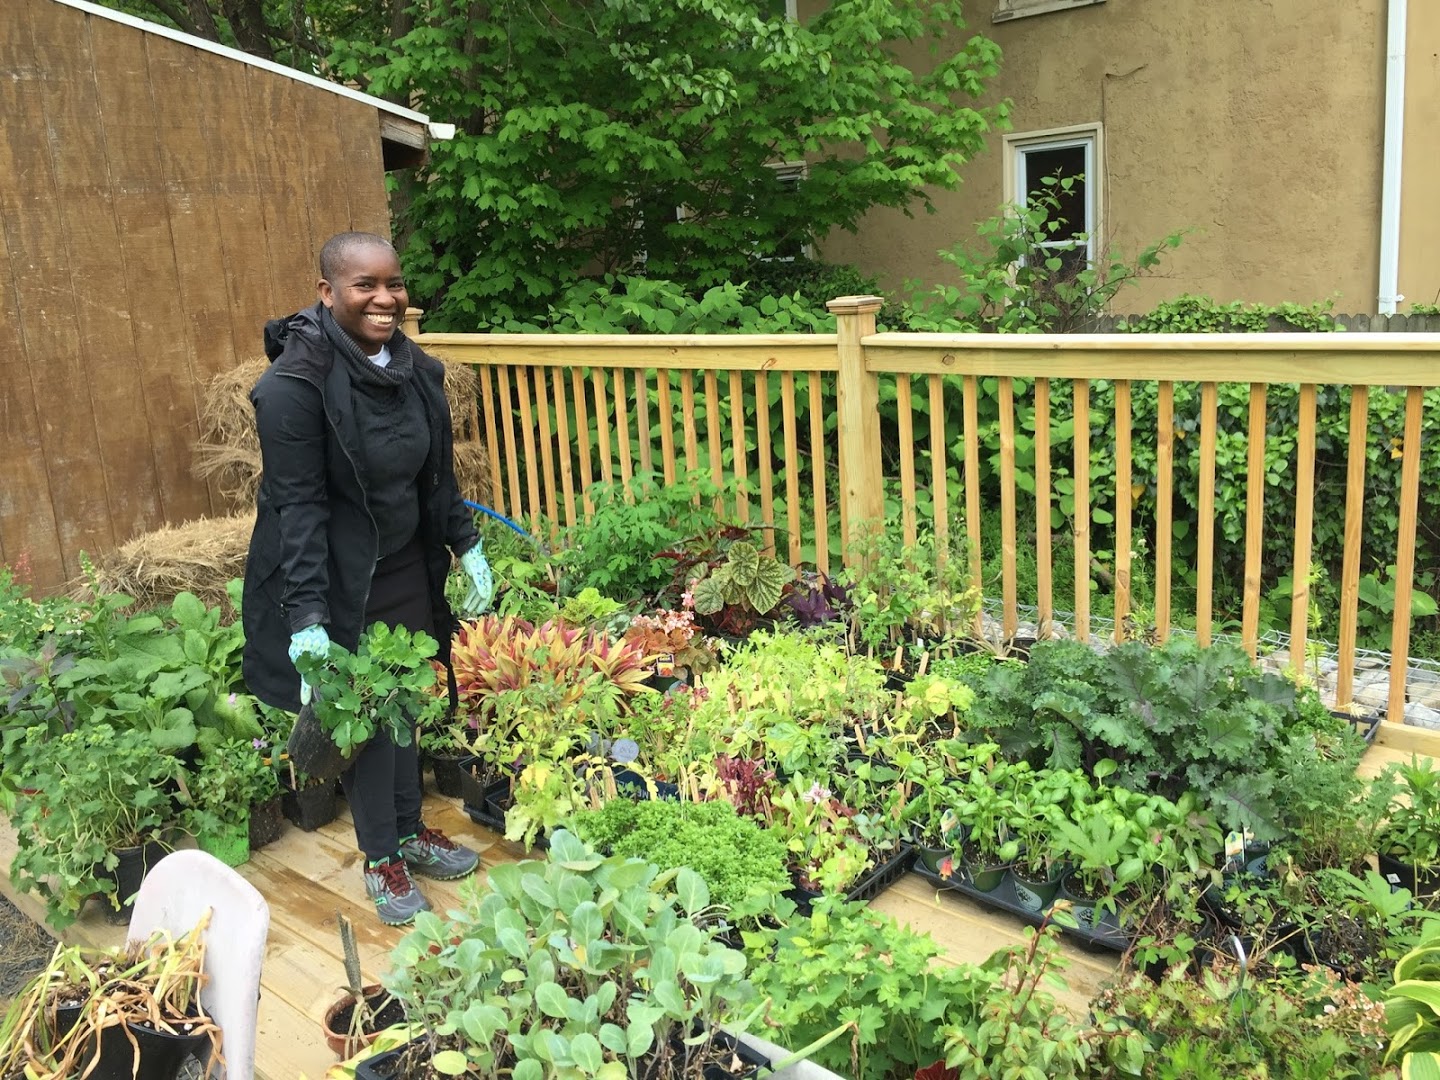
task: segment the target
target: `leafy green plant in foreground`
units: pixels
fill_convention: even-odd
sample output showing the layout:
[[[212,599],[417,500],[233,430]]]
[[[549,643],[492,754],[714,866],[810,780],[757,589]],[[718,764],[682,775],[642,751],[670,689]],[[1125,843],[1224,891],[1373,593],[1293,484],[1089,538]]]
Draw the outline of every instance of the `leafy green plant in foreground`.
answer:
[[[137,730],[118,731],[107,724],[97,724],[53,738],[37,728],[31,732],[26,753],[29,793],[18,796],[15,818],[17,851],[10,868],[11,879],[23,891],[36,891],[46,900],[48,924],[58,931],[73,922],[88,895],[102,892],[117,909],[128,898],[116,896],[116,884],[104,874],[118,866],[117,850],[159,840],[177,815],[169,788],[180,777],[182,766],[176,757],[156,752],[145,733]]]
[[[496,865],[483,886],[477,876],[461,886],[461,906],[446,919],[425,911],[395,950],[384,985],[404,1003],[410,1021],[423,1027],[442,1075],[512,1076],[515,1080],[538,1080],[551,1075],[582,1075],[604,1080],[655,1080],[660,1077],[700,1080],[711,1035],[725,1019],[744,1027],[751,1021],[739,1013],[755,995],[745,978],[746,956],[713,940],[713,932],[699,927],[713,909],[703,878],[687,868],[663,872],[641,860],[602,856],[570,832],[554,832],[546,859]]]
[[[351,757],[382,729],[399,746],[410,745],[414,726],[428,724],[446,705],[445,699],[435,693],[436,672],[429,659],[438,651],[438,643],[425,632],[375,623],[361,636],[354,653],[333,642],[327,656],[303,654],[294,661],[298,672],[313,687],[312,705],[317,719],[345,758]]]
[[[858,1080],[906,1080],[944,1056],[944,1025],[972,1023],[999,981],[996,971],[983,967],[937,963],[939,949],[934,941],[861,904],[823,898],[808,918],[796,917],[779,929],[743,933],[752,965],[751,978],[759,992],[774,999],[767,1021],[774,1029],[773,1041],[800,1046],[832,1030],[838,1021],[854,1024],[851,1035],[815,1053],[814,1062]]]

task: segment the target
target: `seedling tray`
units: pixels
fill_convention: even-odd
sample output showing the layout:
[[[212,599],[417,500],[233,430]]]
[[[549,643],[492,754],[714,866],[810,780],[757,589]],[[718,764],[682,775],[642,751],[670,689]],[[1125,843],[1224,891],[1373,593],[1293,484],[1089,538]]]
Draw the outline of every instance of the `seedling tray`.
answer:
[[[915,849],[907,844],[900,844],[891,858],[881,863],[844,893],[847,900],[869,902],[898,880],[910,869],[915,857]],[[813,903],[822,897],[823,893],[797,886],[785,893],[797,906],[802,913],[809,914]]]
[[[1010,913],[1035,926],[1040,926],[1048,921],[1067,935],[1089,946],[1117,952],[1125,952],[1133,942],[1134,935],[1111,923],[1102,923],[1100,927],[1080,925],[1071,926],[1050,918],[1054,905],[1050,905],[1038,912],[1024,907],[1018,900],[1011,875],[1007,873],[994,891],[986,892],[976,889],[968,880],[968,875],[959,875],[947,878],[925,868],[923,864],[918,864],[912,869],[915,873],[938,887],[959,892],[989,907]]]

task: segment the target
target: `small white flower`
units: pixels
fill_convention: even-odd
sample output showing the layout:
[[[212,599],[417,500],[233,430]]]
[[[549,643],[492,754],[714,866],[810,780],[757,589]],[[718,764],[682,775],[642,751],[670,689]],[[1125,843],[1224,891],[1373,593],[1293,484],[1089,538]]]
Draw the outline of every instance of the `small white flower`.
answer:
[[[806,801],[816,805],[823,803],[831,798],[831,793],[829,789],[823,788],[817,782],[812,784],[811,789],[803,794],[802,798]]]

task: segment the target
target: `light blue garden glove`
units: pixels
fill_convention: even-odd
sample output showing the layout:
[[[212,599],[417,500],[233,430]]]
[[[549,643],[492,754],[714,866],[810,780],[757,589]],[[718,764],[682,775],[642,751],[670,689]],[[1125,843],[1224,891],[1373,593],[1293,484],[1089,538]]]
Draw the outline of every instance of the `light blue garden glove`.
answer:
[[[460,558],[461,565],[471,579],[471,587],[461,604],[463,617],[473,618],[489,610],[493,601],[494,593],[493,575],[483,550],[483,540],[480,540]]]
[[[331,641],[324,625],[317,623],[304,628],[292,635],[288,651],[289,657],[293,663],[302,655],[325,656],[329,654]],[[300,686],[300,699],[302,707],[310,702],[312,694],[311,688],[302,676]]]

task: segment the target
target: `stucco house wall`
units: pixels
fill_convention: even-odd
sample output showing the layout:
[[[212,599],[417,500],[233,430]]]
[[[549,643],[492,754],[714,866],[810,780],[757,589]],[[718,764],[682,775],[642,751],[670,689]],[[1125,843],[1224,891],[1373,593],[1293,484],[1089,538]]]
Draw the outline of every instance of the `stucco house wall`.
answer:
[[[1140,310],[1184,292],[1270,303],[1334,298],[1341,312],[1375,312],[1377,304],[1386,31],[1385,0],[1276,0],[1263,4],[1215,3],[1211,0],[1070,0],[1058,10],[991,22],[996,11],[1036,0],[975,0],[965,33],[984,32],[1004,49],[1002,72],[990,87],[991,100],[1012,99],[1011,130],[990,136],[986,152],[963,166],[961,190],[937,194],[938,215],[909,218],[891,210],[870,213],[857,235],[835,234],[822,245],[822,256],[880,273],[887,291],[911,277],[949,281],[954,272],[936,257],[936,248],[974,237],[974,226],[1013,198],[1013,179],[1007,187],[1007,141],[1034,132],[1096,124],[1103,135],[1098,159],[1101,237],[1127,253],[1177,230],[1190,230],[1181,247],[1167,257],[1159,275],[1122,294],[1116,310]],[[1410,2],[1405,163],[1400,289],[1410,301],[1433,301],[1440,290],[1440,202],[1434,197],[1436,168],[1440,165],[1440,5]]]

